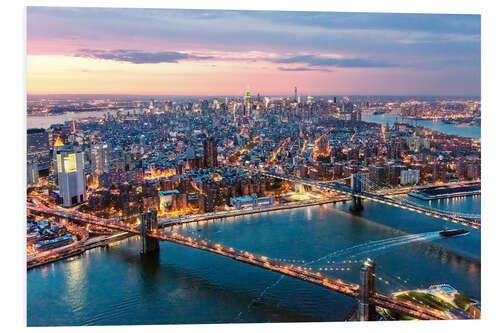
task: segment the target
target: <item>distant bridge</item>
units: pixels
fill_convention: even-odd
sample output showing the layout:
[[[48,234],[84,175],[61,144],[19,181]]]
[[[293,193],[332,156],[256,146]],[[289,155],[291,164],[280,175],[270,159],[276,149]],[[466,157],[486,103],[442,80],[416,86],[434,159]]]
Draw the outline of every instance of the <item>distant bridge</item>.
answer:
[[[361,199],[365,199],[411,211],[433,217],[470,227],[477,229],[481,229],[480,215],[446,211],[429,208],[421,206],[406,200],[400,200],[371,192],[363,191],[363,188],[370,187],[374,187],[378,189],[378,185],[374,184],[367,179],[363,179],[357,174],[351,175],[351,186],[347,186],[340,181],[331,183],[319,182],[308,179],[300,178],[294,176],[275,173],[263,170],[259,170],[247,169],[265,176],[310,186],[321,190],[339,192],[347,195],[351,195],[352,199],[352,210],[362,210]]]

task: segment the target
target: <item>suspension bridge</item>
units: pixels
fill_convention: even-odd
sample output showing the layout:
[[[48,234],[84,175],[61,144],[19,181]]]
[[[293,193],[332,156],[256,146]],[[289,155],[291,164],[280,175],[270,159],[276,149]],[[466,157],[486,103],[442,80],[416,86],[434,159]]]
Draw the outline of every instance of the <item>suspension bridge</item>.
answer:
[[[250,171],[256,172],[264,176],[309,186],[323,191],[340,193],[351,196],[352,200],[351,211],[359,211],[363,209],[361,200],[364,199],[426,215],[432,217],[448,221],[477,229],[481,229],[480,214],[469,214],[460,212],[446,211],[422,206],[405,199],[392,197],[382,194],[386,190],[374,182],[364,175],[359,173],[352,174],[350,178],[351,186],[346,185],[340,180],[332,183],[320,182],[308,179],[295,177],[295,176],[277,173],[264,170],[259,170],[247,169]]]
[[[141,214],[141,221],[139,225],[133,225],[127,224],[117,219],[104,219],[74,211],[69,211],[54,207],[48,207],[28,202],[27,207],[28,213],[33,213],[60,218],[79,223],[95,225],[119,231],[125,231],[141,236],[141,253],[146,254],[159,251],[159,241],[165,241],[223,256],[243,263],[252,265],[313,284],[353,298],[358,299],[357,319],[363,321],[373,319],[375,312],[375,306],[396,311],[421,320],[443,320],[451,318],[444,312],[415,304],[411,302],[382,294],[375,290],[375,282],[377,278],[375,272],[375,263],[369,260],[363,262],[360,273],[360,284],[350,283],[323,273],[329,271],[324,266],[319,270],[313,270],[314,264],[325,260],[347,255],[365,255],[378,250],[420,240],[430,240],[429,235],[423,234],[398,237],[392,239],[370,242],[334,252],[303,265],[289,262],[287,259],[271,258],[226,246],[206,240],[180,234],[167,229],[159,229],[156,211],[151,211]]]

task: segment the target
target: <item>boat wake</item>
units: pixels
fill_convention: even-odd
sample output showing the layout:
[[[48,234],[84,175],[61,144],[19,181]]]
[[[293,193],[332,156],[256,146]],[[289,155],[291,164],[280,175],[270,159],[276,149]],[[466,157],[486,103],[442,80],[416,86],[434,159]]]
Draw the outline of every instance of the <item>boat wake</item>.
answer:
[[[333,259],[338,259],[343,260],[357,258],[370,254],[387,250],[391,248],[416,242],[429,241],[441,238],[439,231],[434,232],[430,232],[400,236],[376,241],[370,241],[347,248],[340,249],[318,258],[307,262],[305,260],[287,259],[273,259],[279,262],[283,262],[302,263],[303,266],[309,266],[309,267],[321,264],[326,260]],[[257,298],[255,298],[248,304],[247,311],[250,311],[251,306],[256,302],[260,301],[263,296],[270,290],[278,285],[284,277],[282,274],[277,280],[263,289]],[[238,315],[239,319],[243,313],[241,312]],[[331,261],[331,263],[335,263],[335,261]]]

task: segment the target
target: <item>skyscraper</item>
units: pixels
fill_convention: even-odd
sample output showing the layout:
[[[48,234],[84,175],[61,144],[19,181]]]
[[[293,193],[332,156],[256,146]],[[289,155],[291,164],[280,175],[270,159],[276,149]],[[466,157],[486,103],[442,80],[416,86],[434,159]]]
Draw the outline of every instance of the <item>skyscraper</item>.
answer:
[[[55,141],[53,147],[53,155],[52,162],[55,175],[56,174],[58,174],[57,153],[61,150],[65,150],[69,149],[69,146],[65,145],[64,144],[60,138],[59,136]]]
[[[28,160],[27,163],[27,185],[34,185],[38,183],[39,176],[38,167],[38,162],[37,164],[36,159],[34,160]]]
[[[213,168],[217,166],[217,144],[214,138],[212,137],[204,141],[204,162],[205,168]]]
[[[64,207],[70,207],[83,202],[87,199],[86,194],[86,190],[84,170],[84,155],[82,151],[78,149],[74,149],[68,147],[58,150],[56,154],[56,160],[58,176],[59,194],[62,199]]]
[[[247,89],[244,100],[244,104],[245,112],[249,114],[250,114],[251,110],[251,98],[250,91]]]
[[[294,101],[297,102],[298,101],[297,98],[297,87],[295,87],[294,90]]]
[[[109,151],[107,143],[100,143],[92,145],[91,150],[91,162],[92,172],[97,175],[108,172],[108,159]]]
[[[49,137],[47,131],[44,129],[27,129],[27,157],[31,160],[36,159],[39,170],[48,170],[50,166],[50,158]]]

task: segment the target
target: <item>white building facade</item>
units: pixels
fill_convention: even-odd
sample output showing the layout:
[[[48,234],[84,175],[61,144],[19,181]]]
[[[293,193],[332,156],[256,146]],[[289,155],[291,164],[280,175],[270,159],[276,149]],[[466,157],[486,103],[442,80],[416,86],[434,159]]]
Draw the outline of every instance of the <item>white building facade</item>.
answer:
[[[74,150],[70,148],[62,149],[57,152],[56,161],[58,174],[59,194],[62,199],[64,207],[70,207],[81,203],[87,201],[84,167],[84,153],[79,150]]]

